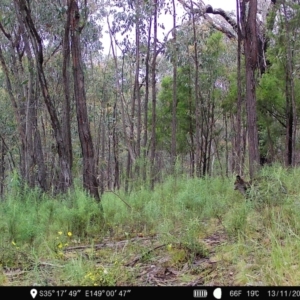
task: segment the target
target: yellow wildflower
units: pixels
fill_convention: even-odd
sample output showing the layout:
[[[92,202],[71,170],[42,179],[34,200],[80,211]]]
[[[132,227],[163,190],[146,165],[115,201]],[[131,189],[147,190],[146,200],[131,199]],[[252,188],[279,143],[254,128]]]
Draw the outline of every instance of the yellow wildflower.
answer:
[[[70,238],[72,236],[72,232],[69,231],[67,234]]]
[[[172,244],[168,244],[167,247],[168,250],[171,250],[172,248]]]
[[[60,231],[58,233],[59,235],[63,235],[61,234],[64,232]]]
[[[57,253],[58,257],[63,257],[64,256],[63,252],[60,251]]]

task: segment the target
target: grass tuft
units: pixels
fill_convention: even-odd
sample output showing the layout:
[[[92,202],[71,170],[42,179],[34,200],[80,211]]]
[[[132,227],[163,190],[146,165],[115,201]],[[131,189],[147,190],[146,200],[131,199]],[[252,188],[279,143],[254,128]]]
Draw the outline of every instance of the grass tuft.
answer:
[[[300,242],[300,208],[298,179],[300,174],[300,169],[285,169],[280,166],[263,168],[247,198],[233,189],[234,178],[189,178],[179,175],[167,178],[152,191],[142,186],[127,194],[123,190],[104,193],[100,205],[78,187],[66,194],[54,197],[21,186],[16,175],[11,182],[11,191],[0,204],[0,285],[128,285],[191,284],[201,278],[200,284],[218,285],[297,285],[300,280],[299,264]]]

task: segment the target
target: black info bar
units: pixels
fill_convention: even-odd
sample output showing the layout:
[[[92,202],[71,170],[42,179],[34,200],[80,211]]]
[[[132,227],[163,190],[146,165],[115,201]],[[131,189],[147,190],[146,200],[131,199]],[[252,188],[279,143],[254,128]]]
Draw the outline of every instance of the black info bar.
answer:
[[[231,287],[179,286],[151,286],[135,287],[131,286],[117,287],[99,287],[95,286],[91,287],[86,286],[82,287],[46,287],[0,287],[0,299],[11,299],[15,298],[24,300],[31,299],[96,299],[142,299],[147,298],[153,299],[157,298],[174,299],[245,299],[269,299],[300,298],[300,287],[268,287],[264,286],[254,287]]]

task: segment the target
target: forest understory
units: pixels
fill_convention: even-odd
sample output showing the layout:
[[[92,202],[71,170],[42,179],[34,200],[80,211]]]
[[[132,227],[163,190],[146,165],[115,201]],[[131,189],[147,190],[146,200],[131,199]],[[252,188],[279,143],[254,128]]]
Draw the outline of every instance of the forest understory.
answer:
[[[300,281],[300,189],[299,185],[300,147],[299,119],[300,113],[300,0],[236,0],[229,10],[228,1],[219,1],[220,7],[212,7],[211,1],[171,0],[157,1],[56,0],[50,1],[0,0],[0,285],[51,286],[216,285],[298,285]]]
[[[22,285],[53,286],[71,286],[75,285],[90,286],[187,286],[206,285],[210,286],[277,285],[297,285],[300,279],[299,265],[300,241],[300,189],[298,183],[300,168],[286,169],[279,166],[262,168],[257,183],[250,191],[247,198],[233,188],[234,178],[190,178],[182,176],[167,178],[164,183],[157,185],[154,191],[141,187],[131,192],[105,193],[100,205],[79,188],[67,194],[53,198],[37,191],[14,189],[5,201],[0,202],[0,285],[18,286]]]

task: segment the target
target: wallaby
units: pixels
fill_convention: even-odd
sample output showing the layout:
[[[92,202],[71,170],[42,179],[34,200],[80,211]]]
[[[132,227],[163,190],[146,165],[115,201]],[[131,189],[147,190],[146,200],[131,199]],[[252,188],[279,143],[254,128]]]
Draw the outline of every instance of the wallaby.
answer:
[[[238,190],[240,192],[245,196],[247,196],[247,191],[251,186],[251,182],[247,182],[242,179],[240,175],[238,175],[237,174],[236,179],[234,183],[234,190]]]
[[[274,197],[273,198],[279,197],[280,198],[279,194],[287,194],[287,187],[280,181],[276,182],[277,180],[269,176],[265,176],[257,177],[252,180],[248,182],[242,179],[240,175],[237,175],[234,184],[234,190],[237,190],[242,194],[248,199],[252,199],[253,198],[248,196],[250,196],[250,189],[256,186],[254,195],[257,195],[261,196],[258,198],[262,199],[268,195],[272,195],[273,193]]]

